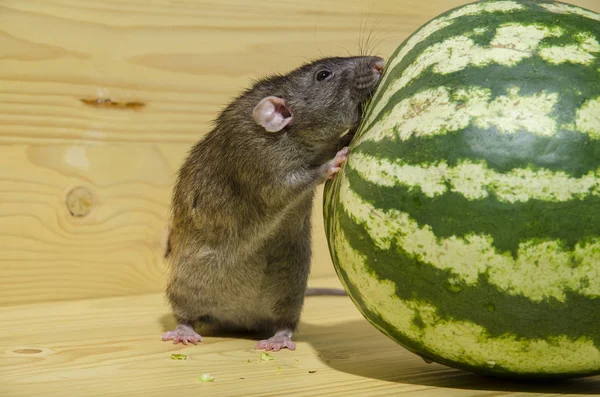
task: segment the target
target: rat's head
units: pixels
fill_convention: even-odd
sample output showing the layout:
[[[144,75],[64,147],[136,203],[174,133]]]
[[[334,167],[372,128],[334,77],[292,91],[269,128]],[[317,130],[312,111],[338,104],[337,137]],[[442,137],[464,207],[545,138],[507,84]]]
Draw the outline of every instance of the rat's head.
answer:
[[[363,57],[326,58],[305,65],[284,76],[278,76],[259,83],[256,92],[260,97],[252,113],[253,120],[268,132],[275,133],[287,132],[300,135],[316,141],[330,142],[338,138],[346,131],[356,126],[360,119],[363,105],[373,93],[380,79],[384,65],[384,60],[378,57],[362,56]]]

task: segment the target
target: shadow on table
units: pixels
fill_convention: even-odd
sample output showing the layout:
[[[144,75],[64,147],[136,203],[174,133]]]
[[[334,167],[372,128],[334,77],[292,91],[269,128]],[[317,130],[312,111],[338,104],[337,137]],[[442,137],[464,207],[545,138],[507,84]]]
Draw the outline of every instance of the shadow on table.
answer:
[[[482,376],[457,370],[438,364],[427,364],[418,356],[409,352],[381,333],[366,321],[350,321],[331,326],[324,326],[302,323],[296,340],[310,343],[317,351],[320,359],[333,369],[355,375],[392,382],[446,388],[508,392],[524,392],[593,395],[600,395],[600,376],[563,380],[542,380],[536,381],[508,380]]]

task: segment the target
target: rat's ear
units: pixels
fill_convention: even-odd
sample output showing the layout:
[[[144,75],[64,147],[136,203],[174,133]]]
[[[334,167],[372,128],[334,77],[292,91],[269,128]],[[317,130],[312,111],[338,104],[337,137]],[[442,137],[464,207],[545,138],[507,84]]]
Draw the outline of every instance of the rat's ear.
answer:
[[[270,96],[263,98],[253,110],[252,115],[255,122],[265,128],[266,131],[271,132],[276,132],[280,131],[291,122],[293,117],[284,99],[273,96]]]

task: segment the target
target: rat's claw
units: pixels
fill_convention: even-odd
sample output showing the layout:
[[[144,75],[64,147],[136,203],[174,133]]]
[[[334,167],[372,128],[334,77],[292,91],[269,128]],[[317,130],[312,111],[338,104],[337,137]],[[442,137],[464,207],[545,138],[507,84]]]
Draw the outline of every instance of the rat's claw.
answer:
[[[274,351],[278,351],[283,348],[287,348],[290,350],[295,350],[296,346],[294,342],[287,336],[281,335],[276,335],[266,340],[262,340],[256,343],[255,349],[259,350]]]
[[[324,165],[324,175],[325,179],[332,179],[341,169],[341,165],[347,160],[347,156],[349,152],[349,147],[345,147],[337,152],[336,156],[330,161]]]
[[[345,147],[336,153],[336,155],[332,162],[334,167],[338,167],[346,161],[349,151],[349,147]]]
[[[346,146],[339,151],[338,152],[336,155],[347,156],[349,153],[349,148],[350,147]]]
[[[162,341],[173,340],[173,344],[177,344],[181,342],[182,344],[186,345],[190,342],[195,345],[203,341],[202,337],[194,331],[194,330],[191,326],[179,324],[175,330],[167,332],[162,336]]]

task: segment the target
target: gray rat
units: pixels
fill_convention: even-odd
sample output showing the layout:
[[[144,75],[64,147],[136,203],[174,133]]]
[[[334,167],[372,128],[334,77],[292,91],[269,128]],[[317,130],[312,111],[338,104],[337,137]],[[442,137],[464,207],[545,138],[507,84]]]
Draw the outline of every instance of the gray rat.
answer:
[[[336,294],[330,289],[307,291],[311,254],[311,213],[316,186],[335,176],[348,153],[347,146],[338,151],[341,137],[347,131],[357,127],[364,104],[379,82],[385,62],[378,56],[324,58],[304,65],[285,75],[276,75],[259,80],[224,109],[207,136],[193,147],[179,171],[171,204],[171,229],[168,241],[169,274],[166,295],[178,323],[177,328],[164,334],[162,340],[196,344],[203,339],[193,328],[196,322],[209,322],[228,330],[275,333],[268,339],[259,341],[255,348],[276,351],[282,348],[296,349],[291,337],[298,324],[305,295]]]

